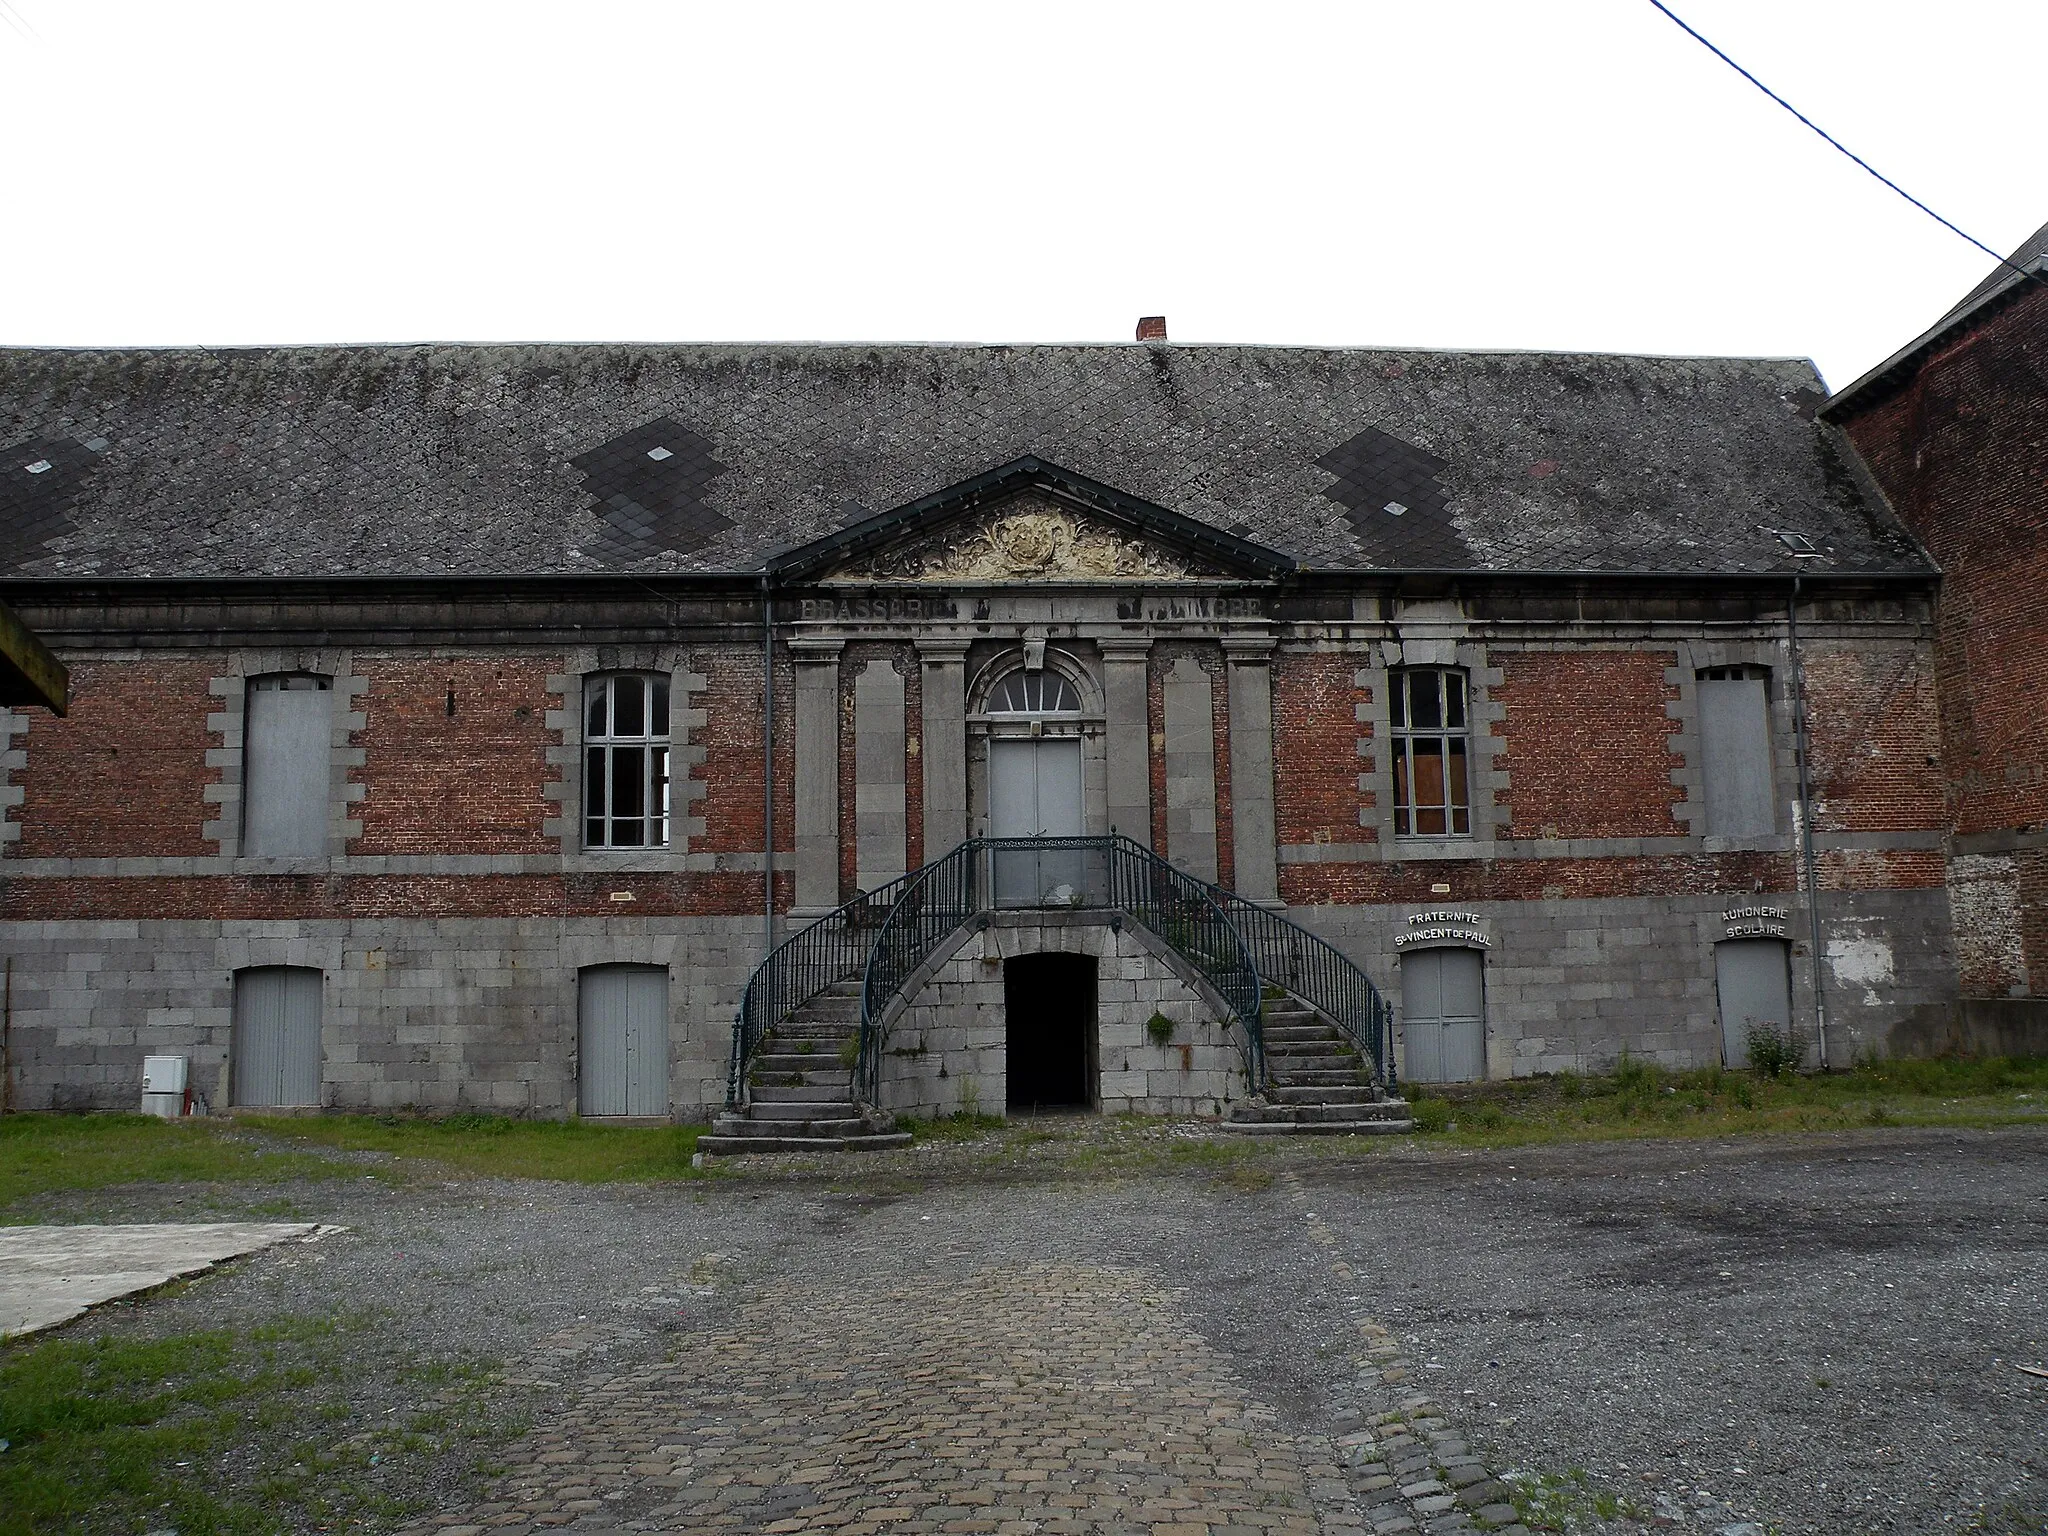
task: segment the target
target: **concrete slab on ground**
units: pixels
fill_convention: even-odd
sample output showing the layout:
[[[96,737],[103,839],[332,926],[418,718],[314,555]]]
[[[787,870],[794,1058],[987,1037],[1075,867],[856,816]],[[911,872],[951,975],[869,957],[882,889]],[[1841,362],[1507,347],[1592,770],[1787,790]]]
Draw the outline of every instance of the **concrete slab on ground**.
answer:
[[[58,1326],[83,1314],[91,1306],[203,1271],[218,1263],[289,1240],[311,1238],[321,1230],[318,1224],[232,1222],[0,1227],[0,1340]]]

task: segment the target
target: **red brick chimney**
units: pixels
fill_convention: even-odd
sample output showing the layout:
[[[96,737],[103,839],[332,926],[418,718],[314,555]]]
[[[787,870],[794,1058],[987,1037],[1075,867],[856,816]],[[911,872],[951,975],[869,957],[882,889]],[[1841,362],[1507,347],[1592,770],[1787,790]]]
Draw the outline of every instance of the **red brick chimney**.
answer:
[[[1153,341],[1168,341],[1165,316],[1149,316],[1138,319],[1136,331],[1136,340],[1140,342]]]

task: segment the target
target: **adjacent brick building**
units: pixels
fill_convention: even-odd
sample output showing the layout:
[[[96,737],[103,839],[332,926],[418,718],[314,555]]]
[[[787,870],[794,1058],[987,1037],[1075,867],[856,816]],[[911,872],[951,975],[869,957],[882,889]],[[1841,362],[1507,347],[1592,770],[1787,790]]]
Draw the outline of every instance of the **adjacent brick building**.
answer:
[[[767,942],[981,833],[1120,831],[1334,942],[1403,1005],[1406,1071],[1448,1077],[1598,1067],[1624,1050],[1679,1065],[1737,1057],[1753,1023],[1791,1023],[1837,1062],[1923,1035],[1959,995],[1937,699],[1954,663],[1937,630],[1938,571],[1825,420],[1813,369],[1792,361],[1182,347],[1157,339],[1122,348],[587,347],[0,353],[5,597],[74,669],[72,714],[5,716],[0,939],[12,961],[13,1073],[22,1106],[131,1107],[144,1054],[185,1055],[206,1102],[696,1116],[725,1097],[734,1007]],[[1235,1092],[1217,1020],[1130,935],[1073,938],[1074,920],[990,927],[915,1007],[904,1106],[997,1108],[1002,1061],[948,1041],[947,1006],[999,1008],[1006,945],[1064,945],[1099,968],[1101,1105],[1216,1109]],[[1148,1038],[1146,1012],[1194,1032],[1184,1050]],[[1976,816],[2010,815],[2002,762]],[[1970,706],[2009,734],[2029,728],[1988,698]]]
[[[1959,978],[1970,1032],[2019,1048],[2048,1039],[2048,952],[2048,601],[2048,294],[2048,227],[2044,227],[1922,336],[1826,402],[1819,414],[1853,441],[1897,513],[1945,573],[1936,614],[1935,670],[1948,844],[1946,870],[1958,948]],[[1886,723],[1904,739],[1925,732],[1916,698]],[[1916,692],[1930,691],[1930,679],[1907,679]]]

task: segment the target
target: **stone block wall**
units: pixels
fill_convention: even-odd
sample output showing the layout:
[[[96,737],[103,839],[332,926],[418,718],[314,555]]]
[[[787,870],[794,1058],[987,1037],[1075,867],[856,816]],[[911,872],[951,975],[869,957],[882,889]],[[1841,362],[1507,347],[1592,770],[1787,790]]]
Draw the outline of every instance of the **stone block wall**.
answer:
[[[683,1120],[704,1119],[724,1099],[733,1015],[760,950],[758,925],[729,918],[672,925],[641,919],[483,919],[316,921],[51,922],[10,926],[16,1104],[23,1109],[137,1109],[143,1056],[171,1053],[190,1057],[194,1090],[213,1110],[230,1107],[229,1056],[236,970],[285,964],[319,969],[323,974],[322,1107],[350,1111],[472,1111],[549,1116],[573,1114],[577,1106],[578,976],[585,966],[624,963],[666,966],[669,973],[672,1114]]]
[[[1655,897],[1630,896],[1521,901],[1457,901],[1458,908],[1479,914],[1479,929],[1489,940],[1484,969],[1488,1077],[1603,1070],[1622,1052],[1680,1070],[1714,1065],[1723,1055],[1714,946],[1730,933],[1722,915],[1733,906],[1763,900],[1787,908],[1794,1026],[1807,1038],[1814,1063],[1813,965],[1805,904],[1796,894],[1681,891]],[[1836,1068],[1889,1053],[1894,1030],[1923,1010],[1953,1000],[1955,953],[1944,891],[1938,886],[1913,890],[1825,893],[1822,981],[1828,1000],[1830,1061]],[[1400,951],[1394,942],[1422,901],[1411,906],[1300,909],[1289,914],[1342,950],[1400,1007]]]
[[[1089,954],[1097,957],[1097,1106],[1100,1112],[1218,1116],[1246,1093],[1241,1058],[1220,999],[1191,979],[1165,946],[1139,927],[1065,914],[998,914],[986,930],[967,930],[928,963],[887,1018],[881,1088],[883,1106],[898,1113],[928,1117],[970,1112],[1003,1115],[1007,1082],[1004,964],[1011,957],[1049,952]],[[1156,1013],[1173,1021],[1174,1033],[1165,1044],[1152,1042],[1145,1026]]]

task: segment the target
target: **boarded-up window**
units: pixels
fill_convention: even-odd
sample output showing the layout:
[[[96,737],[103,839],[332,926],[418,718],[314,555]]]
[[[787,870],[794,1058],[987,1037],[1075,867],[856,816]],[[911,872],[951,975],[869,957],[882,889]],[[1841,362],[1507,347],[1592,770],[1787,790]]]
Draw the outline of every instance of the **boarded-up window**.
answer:
[[[261,856],[318,857],[326,852],[332,715],[329,679],[309,675],[278,675],[252,679],[248,685],[244,731],[244,798],[242,852]]]
[[[663,966],[609,965],[586,968],[580,974],[579,1019],[579,1109],[586,1116],[659,1116],[668,1114],[669,1032],[668,976]]]
[[[1749,837],[1768,836],[1776,830],[1772,774],[1767,672],[1759,668],[1727,667],[1702,670],[1697,679],[1705,792],[1706,836]]]
[[[322,972],[302,967],[258,967],[235,973],[230,1093],[233,1103],[247,1107],[316,1106],[320,1103]]]

